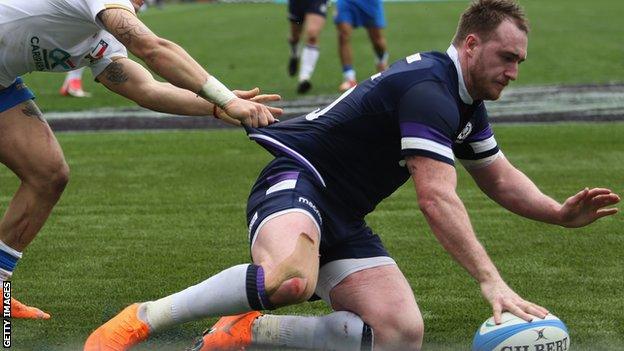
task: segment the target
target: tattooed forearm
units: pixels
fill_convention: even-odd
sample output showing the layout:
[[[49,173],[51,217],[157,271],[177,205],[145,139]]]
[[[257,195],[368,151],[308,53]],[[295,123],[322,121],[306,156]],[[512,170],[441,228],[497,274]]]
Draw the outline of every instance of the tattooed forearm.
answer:
[[[108,9],[110,10],[105,10],[100,13],[100,18],[106,27],[108,31],[112,34],[126,46],[129,46],[133,41],[140,37],[151,34],[151,31],[139,20],[131,13],[125,10],[117,9]]]
[[[128,75],[124,72],[123,65],[119,62],[111,62],[106,69],[105,73],[106,79],[113,83],[117,85],[121,84],[125,82],[129,79]]]
[[[40,110],[33,100],[29,100],[23,105],[25,105],[22,111],[23,114],[29,117],[33,117],[38,119],[43,122],[45,122],[42,112]]]

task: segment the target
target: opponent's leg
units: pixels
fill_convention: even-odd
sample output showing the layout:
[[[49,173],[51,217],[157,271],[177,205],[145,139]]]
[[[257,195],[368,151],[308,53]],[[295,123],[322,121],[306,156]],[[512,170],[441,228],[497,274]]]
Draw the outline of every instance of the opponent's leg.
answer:
[[[385,38],[383,34],[382,28],[373,27],[369,27],[367,30],[369,38],[372,44],[376,59],[376,68],[379,73],[387,69],[389,56],[387,50],[387,46]]]
[[[306,34],[306,44],[302,51],[301,58],[301,64],[299,74],[299,80],[298,93],[306,93],[311,87],[310,80],[315,68],[319,55],[319,39],[320,33],[325,23],[325,17],[315,13],[308,13],[305,18]]]
[[[396,265],[386,265],[358,271],[349,275],[331,290],[330,295],[332,306],[335,310],[352,312],[361,317],[364,322],[372,328],[374,335],[374,350],[421,350],[424,331],[423,320],[410,286],[400,270]]]
[[[0,113],[0,161],[15,173],[21,179],[21,184],[11,200],[0,224],[0,254],[3,258],[0,262],[0,281],[9,280],[22,252],[34,238],[44,224],[67,184],[69,171],[59,144],[45,121],[41,112],[33,100],[28,100]],[[15,300],[12,304],[12,316],[16,318],[50,318],[48,315],[37,309],[26,306]]]
[[[34,238],[44,223],[63,191],[68,181],[69,169],[66,163],[61,149],[54,135],[45,121],[41,112],[32,99],[0,114],[0,161],[15,173],[20,178],[21,183],[10,203],[0,224],[0,238],[4,243],[18,251],[22,251]]]
[[[352,50],[350,41],[353,29],[353,27],[348,23],[343,22],[336,25],[338,33],[338,51],[342,66],[343,78],[343,82],[339,87],[339,91],[345,91],[356,85],[356,74],[353,68],[352,54]]]

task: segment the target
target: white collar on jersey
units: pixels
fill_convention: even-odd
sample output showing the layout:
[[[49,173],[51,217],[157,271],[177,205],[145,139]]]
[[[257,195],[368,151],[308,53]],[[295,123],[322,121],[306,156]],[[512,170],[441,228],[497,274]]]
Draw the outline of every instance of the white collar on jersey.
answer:
[[[452,60],[456,68],[458,76],[459,88],[459,93],[461,100],[465,103],[469,105],[473,103],[473,99],[468,92],[465,84],[459,59],[458,53],[456,48],[451,44],[449,48],[447,49],[446,53]]]

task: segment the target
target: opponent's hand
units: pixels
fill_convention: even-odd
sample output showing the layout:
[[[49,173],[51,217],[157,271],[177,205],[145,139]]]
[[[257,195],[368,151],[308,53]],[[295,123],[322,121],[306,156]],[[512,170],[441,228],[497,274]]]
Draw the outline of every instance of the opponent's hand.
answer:
[[[281,96],[277,94],[260,94],[260,88],[256,87],[250,90],[233,90],[233,92],[237,97],[248,100],[259,102],[266,102],[277,101],[281,100]]]
[[[275,119],[268,107],[262,104],[252,101],[239,98],[235,98],[226,104],[223,109],[227,115],[240,121],[244,125],[254,127],[259,127],[268,125],[275,122]]]
[[[260,94],[260,89],[256,87],[255,89],[244,91],[246,90],[233,90],[234,94],[236,94],[239,98],[262,104],[269,102],[277,101],[281,100],[281,96],[277,94]],[[241,126],[241,120],[232,117],[222,109],[217,107],[216,111],[217,116],[214,116],[224,121],[225,122],[237,126]],[[283,114],[283,109],[275,107],[269,106],[265,106],[273,117],[273,122],[278,121],[274,116],[279,116]]]
[[[239,90],[232,91],[240,98],[263,104],[270,102],[281,101],[281,96],[277,94],[260,94],[260,89],[256,87],[256,88],[247,91]],[[275,107],[270,106],[266,106],[274,117],[281,116],[283,113],[283,109]],[[278,121],[277,119],[274,120]]]
[[[534,317],[545,318],[549,311],[543,307],[523,299],[517,294],[502,280],[495,280],[481,283],[481,291],[486,300],[490,303],[493,309],[493,314],[496,325],[501,323],[501,315],[503,311],[507,311],[527,321],[532,321]]]
[[[581,227],[589,224],[602,217],[614,214],[618,212],[618,208],[604,208],[616,204],[620,201],[620,197],[609,189],[601,188],[596,188],[590,189],[586,188],[566,200],[560,210],[561,225],[567,227]]]

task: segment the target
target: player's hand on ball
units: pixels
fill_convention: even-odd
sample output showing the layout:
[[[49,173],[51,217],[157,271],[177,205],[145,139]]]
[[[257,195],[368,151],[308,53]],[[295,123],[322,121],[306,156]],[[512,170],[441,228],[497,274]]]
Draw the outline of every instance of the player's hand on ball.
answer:
[[[567,199],[560,210],[561,225],[567,227],[581,227],[589,224],[604,216],[612,215],[618,212],[618,208],[605,208],[616,204],[620,201],[620,197],[609,189],[601,188],[596,188],[590,189],[586,188],[575,195]]]
[[[481,282],[481,290],[484,297],[492,305],[494,319],[496,324],[500,324],[501,320],[502,311],[508,311],[521,318],[527,321],[531,321],[535,317],[543,318],[548,314],[548,310],[543,307],[523,299],[508,286],[502,279]]]

